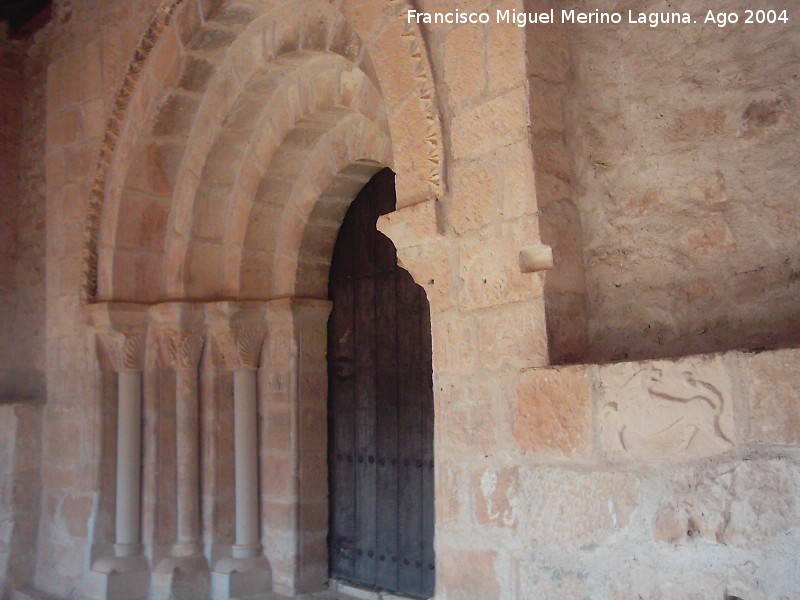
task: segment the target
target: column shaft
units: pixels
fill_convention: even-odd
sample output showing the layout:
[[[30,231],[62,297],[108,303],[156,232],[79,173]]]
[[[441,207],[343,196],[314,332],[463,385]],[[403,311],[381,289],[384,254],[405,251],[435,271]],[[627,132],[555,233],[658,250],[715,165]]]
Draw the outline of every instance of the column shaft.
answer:
[[[234,415],[235,461],[236,543],[233,550],[234,556],[245,558],[257,556],[261,549],[259,539],[258,474],[257,408],[256,403],[256,370],[237,370],[234,374]]]
[[[140,553],[140,492],[141,464],[142,372],[135,370],[119,371],[118,391],[117,452],[116,495],[116,526],[115,555],[121,557],[132,556]]]
[[[200,517],[199,502],[200,489],[199,482],[199,425],[197,371],[188,369],[177,369],[176,374],[176,394],[177,490],[177,540],[172,553],[177,556],[185,556],[196,554],[199,550]]]

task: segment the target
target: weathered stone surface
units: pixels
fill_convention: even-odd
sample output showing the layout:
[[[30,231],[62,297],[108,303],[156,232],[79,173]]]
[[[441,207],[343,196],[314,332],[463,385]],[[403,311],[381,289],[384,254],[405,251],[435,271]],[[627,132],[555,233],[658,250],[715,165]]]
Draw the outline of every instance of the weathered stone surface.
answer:
[[[475,519],[479,525],[494,525],[505,528],[516,529],[519,517],[520,506],[525,499],[521,496],[518,467],[497,468],[482,469],[473,476],[473,492],[475,499]]]
[[[750,378],[750,439],[796,445],[800,444],[800,350],[782,350],[742,357],[742,361],[746,361]]]
[[[591,407],[592,391],[587,366],[531,369],[522,374],[517,382],[513,424],[514,439],[520,451],[548,455],[574,457],[588,454],[591,448]]]
[[[519,468],[520,496],[526,500],[520,505],[518,530],[535,543],[563,549],[576,549],[603,542],[616,532],[624,531],[629,525],[631,516],[639,501],[639,480],[635,475],[626,473],[596,472],[591,473],[546,467]]]
[[[622,363],[599,367],[602,392],[598,407],[602,447],[612,458],[661,459],[694,458],[730,451],[735,445],[734,414],[731,378],[720,356],[681,358],[676,361],[652,361],[641,363]]]
[[[463,468],[453,461],[449,460],[439,460],[436,465],[435,474],[440,489],[449,489],[449,494],[436,494],[435,501],[436,518],[438,525],[444,529],[453,530],[458,530],[461,526],[459,522],[462,514],[462,507],[469,505],[469,494],[465,484],[469,480]]]
[[[521,302],[497,308],[491,315],[486,315],[480,320],[479,333],[481,365],[487,370],[510,369],[518,370],[535,366],[545,365],[547,361],[546,330],[542,304],[538,302]]]
[[[795,232],[800,214],[796,196],[796,172],[787,166],[798,161],[796,108],[790,99],[797,96],[800,83],[785,76],[800,48],[796,23],[718,37],[702,26],[669,26],[638,30],[624,23],[617,27],[565,27],[556,51],[542,52],[557,30],[541,27],[529,36],[533,105],[541,91],[540,81],[559,81],[530,49],[534,48],[559,66],[562,53],[568,53],[572,77],[564,108],[567,146],[574,161],[574,199],[580,210],[584,237],[590,339],[588,357],[591,361],[674,356],[739,348],[781,347],[798,343],[798,304],[793,300],[800,293],[799,264]],[[686,11],[701,24],[709,7],[701,0],[689,0],[673,10]],[[707,300],[691,301],[697,279],[707,281]],[[730,0],[723,9],[744,15],[750,5],[744,0]],[[666,10],[656,0],[643,0],[633,12]],[[778,10],[792,9],[785,1]]]
[[[451,102],[455,105],[460,105],[483,91],[486,84],[486,72],[484,66],[484,43],[485,33],[482,25],[471,25],[451,30],[445,44],[445,70],[449,83]]]
[[[682,570],[679,574],[661,571],[649,568],[637,568],[609,577],[609,598],[616,600],[627,600],[631,598],[646,598],[650,600],[669,600],[677,598],[689,600],[707,600],[711,598],[732,598],[726,592],[725,580],[719,574],[692,570]]]
[[[400,259],[427,290],[435,317],[436,534],[440,597],[455,600],[581,598],[793,598],[797,589],[797,481],[793,462],[752,457],[795,454],[795,359],[757,357],[726,389],[710,372],[687,370],[727,398],[718,425],[726,436],[749,433],[718,471],[654,463],[652,456],[692,459],[728,448],[707,427],[714,400],[651,397],[645,372],[628,382],[611,367],[602,367],[621,396],[616,429],[610,428],[581,368],[518,372],[545,363],[544,303],[552,360],[564,362],[795,344],[798,330],[796,83],[790,76],[798,52],[796,26],[713,28],[512,27],[407,26],[405,1],[345,0],[56,1],[52,23],[17,52],[22,70],[0,61],[0,191],[0,387],[47,401],[43,439],[26,429],[22,445],[0,435],[0,472],[11,458],[24,477],[0,477],[0,540],[19,535],[18,565],[57,598],[77,594],[90,557],[111,547],[115,378],[99,375],[79,297],[149,302],[291,295],[325,298],[329,252],[348,203],[365,181],[352,180],[321,228],[303,228],[313,202],[351,158],[397,171],[398,207],[410,206],[406,223],[395,222]],[[281,592],[300,582],[325,580],[325,326],[298,330],[290,323],[270,323],[259,382],[263,538]],[[202,359],[203,530],[214,556],[233,539],[234,476],[231,375],[208,375],[220,364]],[[174,498],[174,439],[161,439],[174,420],[170,384],[153,372],[157,339],[147,338],[143,526],[155,559],[174,540],[174,501],[150,496],[154,480]],[[412,5],[428,10],[562,9],[555,0],[427,0]],[[519,249],[542,242],[554,246],[555,268],[544,276],[519,273]],[[327,133],[338,115],[362,114],[365,145],[332,142]],[[698,427],[696,438],[657,437],[664,420]],[[632,422],[640,427],[624,452],[604,435]],[[662,384],[685,391],[692,383],[678,367],[664,370]],[[295,270],[296,250],[287,248],[306,231],[306,271]],[[35,488],[38,460],[27,440],[43,444],[42,495]],[[643,458],[634,475],[603,459]],[[7,527],[8,498],[30,510]],[[733,418],[726,410],[733,395],[751,403]],[[278,204],[296,189],[302,214]],[[590,424],[607,454],[593,456]],[[297,515],[307,526],[307,546],[294,526]],[[737,568],[747,586],[735,587],[727,576]],[[270,198],[255,197],[266,172]],[[315,364],[294,375],[296,357]],[[304,279],[277,292],[273,282]],[[704,9],[701,0],[686,0],[686,10]],[[275,209],[248,212],[253,200]],[[347,67],[328,69],[334,53]],[[294,504],[298,490],[316,497]],[[297,565],[297,548],[312,562]]]
[[[460,114],[453,121],[453,151],[455,159],[473,158],[520,140],[526,135],[528,112],[523,88],[516,88]]]
[[[503,380],[488,381],[482,374],[473,375],[457,374],[447,375],[441,374],[436,378],[435,389],[436,412],[439,416],[436,420],[436,436],[442,445],[445,453],[465,457],[487,456],[508,451],[512,449],[510,406],[501,400],[511,395],[511,382]]]
[[[437,579],[446,598],[470,600],[475,600],[501,597],[501,587],[497,577],[497,564],[498,556],[496,551],[487,549],[475,550],[461,549],[453,547],[448,549],[438,561],[438,568]]]
[[[462,310],[470,310],[535,299],[542,296],[542,279],[535,274],[521,273],[519,265],[519,252],[521,248],[528,245],[538,237],[538,228],[535,219],[526,217],[518,220],[484,228],[461,237],[459,249],[459,276],[461,280],[461,287],[459,295],[459,305]]]
[[[672,484],[671,494],[657,511],[653,524],[653,535],[656,540],[675,544],[696,537],[726,545],[753,550],[762,548],[772,540],[797,524],[798,515],[797,496],[797,466],[783,459],[765,459],[745,462],[731,467],[711,466],[700,471],[679,476]]]
[[[517,598],[544,599],[554,598],[565,599],[581,599],[590,597],[590,590],[592,586],[589,580],[589,575],[586,571],[547,566],[538,564],[535,559],[518,560],[516,565],[517,593]]]

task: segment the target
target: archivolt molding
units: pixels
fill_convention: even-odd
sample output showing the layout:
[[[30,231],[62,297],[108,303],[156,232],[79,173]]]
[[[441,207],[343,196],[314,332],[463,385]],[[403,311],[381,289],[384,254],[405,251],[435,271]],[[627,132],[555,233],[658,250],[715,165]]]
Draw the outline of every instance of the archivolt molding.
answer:
[[[112,109],[95,175],[86,227],[83,297],[85,302],[94,302],[98,296],[99,262],[105,264],[103,290],[108,284],[108,295],[116,294],[112,282],[119,212],[128,167],[145,132],[137,131],[137,122],[153,123],[146,115],[156,115],[167,86],[167,78],[183,73],[182,62],[197,54],[197,50],[184,44],[195,32],[228,28],[233,34],[225,47],[216,50],[222,62],[216,65],[217,76],[237,89],[244,85],[243,77],[265,59],[270,60],[291,46],[292,31],[275,28],[263,33],[272,50],[260,59],[248,42],[247,31],[257,31],[275,11],[301,12],[288,0],[240,2],[234,6],[237,11],[243,6],[254,8],[254,21],[234,23],[205,21],[211,3],[200,0],[166,0],[156,12],[138,45]],[[390,0],[380,5],[379,14],[368,24],[361,14],[377,14],[373,0],[345,0],[329,4],[313,1],[306,3],[319,11],[337,10],[358,35],[344,41],[342,53],[358,53],[351,57],[379,86],[386,107],[398,181],[398,206],[404,206],[441,195],[442,141],[434,94],[434,86],[425,46],[417,26],[403,18],[408,7],[400,0]],[[233,5],[226,2],[213,3],[214,18],[235,13]],[[199,173],[185,171],[185,179],[174,181],[173,196],[179,187],[198,180]],[[213,139],[222,121],[220,117],[210,129],[204,124],[206,139]],[[302,43],[313,46],[314,30],[311,26],[302,36]],[[336,32],[328,31],[325,49],[330,52]],[[165,262],[161,265],[179,273],[184,267]],[[207,152],[197,152],[205,160]],[[185,152],[180,162],[188,160]]]
[[[115,96],[105,130],[91,191],[85,226],[83,266],[83,283],[81,291],[81,298],[84,303],[96,301],[98,287],[98,242],[106,195],[107,184],[113,160],[118,148],[121,135],[131,101],[134,96],[143,94],[139,84],[147,61],[156,45],[161,39],[164,32],[171,23],[174,13],[185,0],[166,0],[155,12],[136,48],[121,85]]]
[[[300,156],[308,155],[304,160],[309,160],[314,147],[298,148],[286,143],[293,134],[316,128],[322,120],[335,116],[341,117],[352,112],[364,115],[388,138],[388,126],[379,93],[367,77],[354,65],[335,55],[304,52],[289,54],[279,60],[286,73],[269,75],[265,72],[258,76],[244,98],[234,104],[233,111],[241,116],[226,119],[226,124],[211,145],[200,179],[188,179],[193,183],[176,191],[174,217],[184,219],[170,226],[165,261],[167,265],[186,264],[186,270],[166,269],[164,286],[168,296],[183,296],[192,277],[191,264],[185,262],[192,240],[217,236],[226,255],[239,256],[245,244],[254,202],[264,210],[280,206],[283,183],[291,179]],[[241,290],[237,260],[230,264],[227,259],[223,263],[223,280],[217,284],[217,291],[227,295],[237,295]],[[203,231],[203,215],[214,211],[225,216],[219,231]],[[269,79],[270,85],[259,98],[256,90]],[[301,93],[297,89],[312,80],[314,85]],[[349,89],[343,80],[353,81],[353,88]],[[238,147],[231,141],[238,137],[242,145]],[[381,160],[388,158],[382,153]]]

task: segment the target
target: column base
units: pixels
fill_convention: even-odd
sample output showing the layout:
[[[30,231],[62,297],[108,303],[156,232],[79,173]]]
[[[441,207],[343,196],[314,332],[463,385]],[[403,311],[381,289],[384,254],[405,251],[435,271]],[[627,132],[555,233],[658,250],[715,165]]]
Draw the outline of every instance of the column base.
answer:
[[[109,557],[99,559],[85,576],[83,586],[86,597],[92,600],[146,600],[148,595],[150,580],[150,574],[146,558],[142,556],[133,556],[131,557]]]
[[[207,562],[204,556],[196,555],[192,556],[169,557],[160,561],[152,576],[152,591],[150,595],[150,600],[192,600],[207,597],[210,586],[210,575]]]
[[[208,571],[208,564],[204,556],[200,555],[193,555],[191,556],[174,556],[166,558],[160,561],[154,571],[155,573],[164,574],[170,574],[179,571],[185,574],[204,572]]]
[[[221,559],[215,566],[211,574],[212,590],[212,597],[216,599],[225,600],[262,594],[268,594],[271,590],[271,569],[265,557],[261,556],[252,558],[239,558],[233,557]]]

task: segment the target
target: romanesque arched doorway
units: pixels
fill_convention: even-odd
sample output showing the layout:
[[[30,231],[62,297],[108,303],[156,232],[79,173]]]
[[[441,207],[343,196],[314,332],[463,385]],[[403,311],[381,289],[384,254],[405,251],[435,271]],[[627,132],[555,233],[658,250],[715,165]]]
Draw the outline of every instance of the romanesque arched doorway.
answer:
[[[330,577],[360,586],[428,599],[433,595],[435,579],[434,552],[433,405],[430,312],[425,292],[397,262],[395,249],[391,241],[376,230],[377,217],[395,210],[394,172],[386,168],[373,177],[350,206],[338,236],[331,265],[329,289],[333,307],[328,327],[330,516],[329,543]]]

